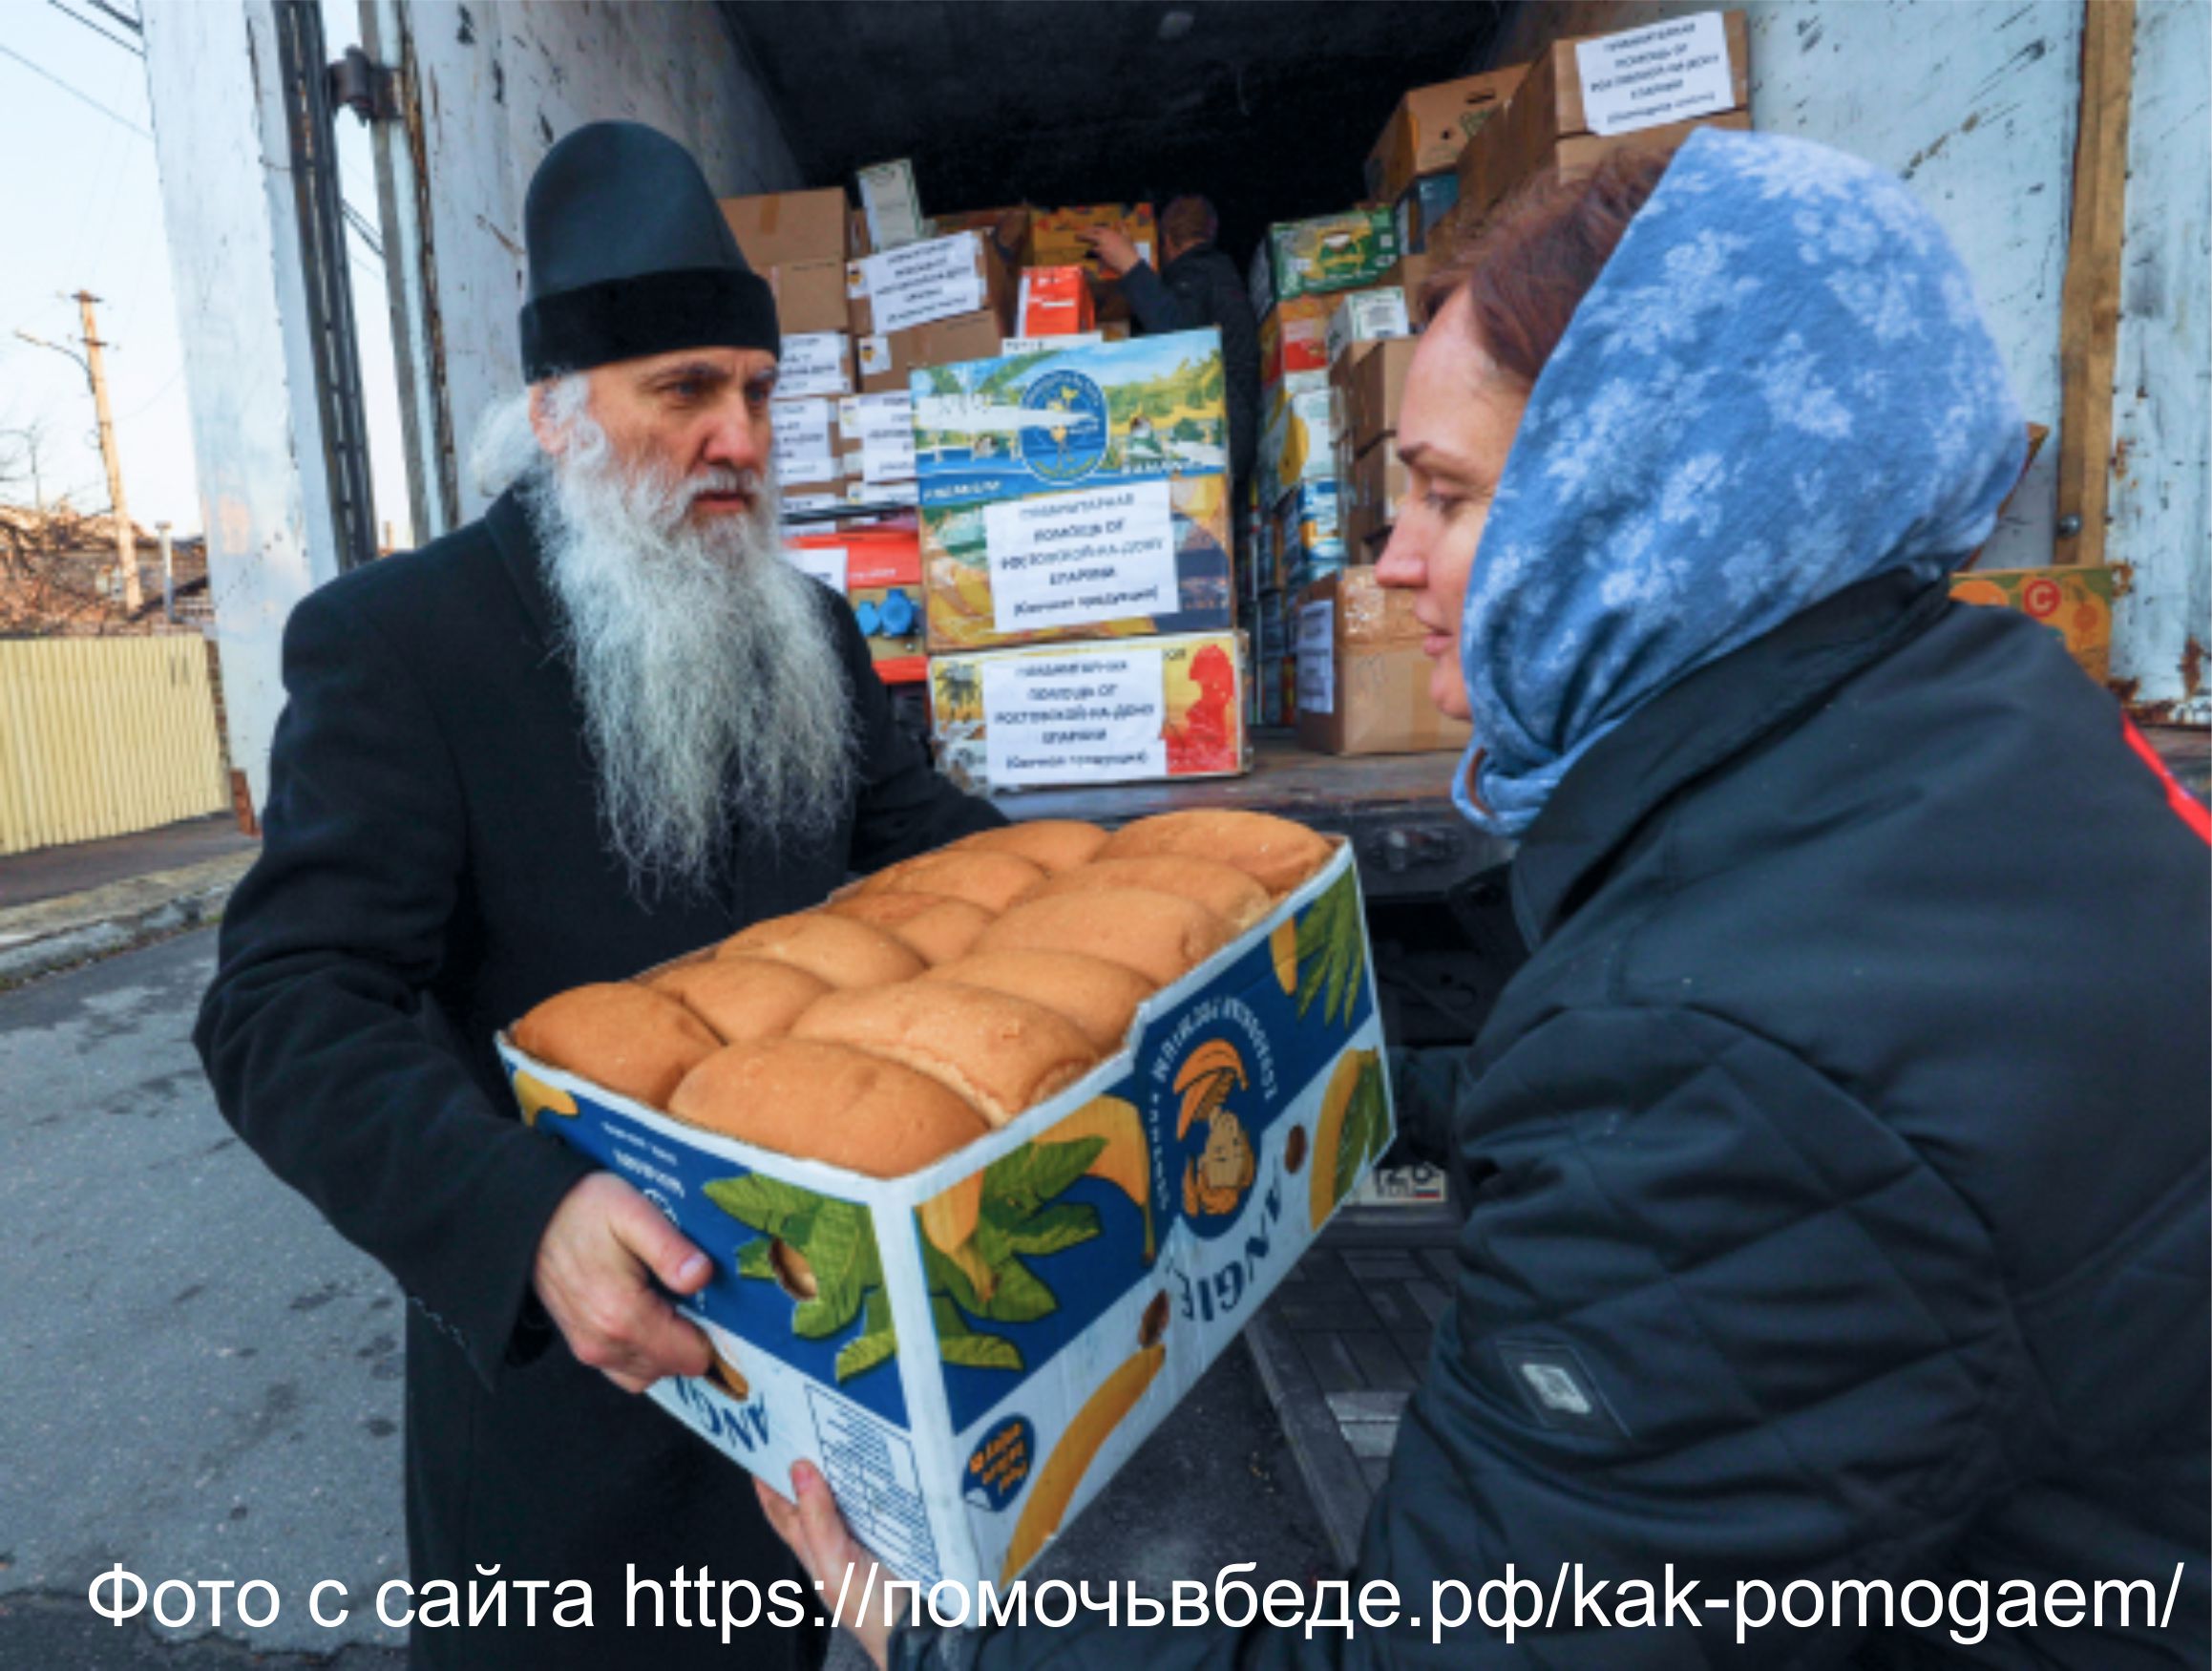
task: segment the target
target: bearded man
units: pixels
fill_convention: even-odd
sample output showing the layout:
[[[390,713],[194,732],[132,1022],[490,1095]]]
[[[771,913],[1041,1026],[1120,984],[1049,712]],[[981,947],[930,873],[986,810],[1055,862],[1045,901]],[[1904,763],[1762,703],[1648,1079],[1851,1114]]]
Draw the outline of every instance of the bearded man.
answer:
[[[196,1039],[225,1116],[270,1167],[390,1270],[407,1293],[406,1512],[412,1585],[509,1583],[505,1628],[413,1628],[411,1663],[426,1666],[814,1666],[826,1639],[790,1613],[733,1634],[643,1593],[631,1614],[628,1578],[772,1581],[798,1576],[742,1471],[634,1393],[662,1375],[704,1373],[708,1348],[668,1301],[703,1286],[707,1261],[631,1186],[518,1120],[491,1045],[494,1031],[559,988],[627,976],[762,919],[815,904],[846,878],[1002,820],[937,778],[897,730],[850,609],[782,559],[769,458],[778,335],[772,296],[745,262],[691,157],[649,128],[602,122],[565,137],[543,159],[525,203],[531,290],[520,322],[527,390],[487,420],[477,457],[506,487],[483,518],[423,549],[347,575],[300,603],[284,634],[287,708],[275,738],[263,856],[231,900]],[[592,1585],[593,1629],[555,1624],[550,1588],[526,1629],[518,1579]]]

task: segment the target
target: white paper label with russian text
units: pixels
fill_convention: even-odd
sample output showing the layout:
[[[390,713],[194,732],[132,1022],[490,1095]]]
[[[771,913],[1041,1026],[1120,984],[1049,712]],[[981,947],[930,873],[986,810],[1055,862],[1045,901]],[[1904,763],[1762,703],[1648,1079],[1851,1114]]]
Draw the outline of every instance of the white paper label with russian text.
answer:
[[[980,667],[987,774],[993,787],[1092,782],[1104,779],[1167,775],[1166,702],[1162,650],[1151,647],[984,662]]]
[[[863,264],[875,331],[889,333],[982,308],[987,303],[980,248],[974,236],[965,234],[909,245],[867,258]]]
[[[1296,645],[1297,703],[1300,711],[1326,713],[1334,712],[1335,674],[1332,601],[1322,600],[1300,605]]]
[[[1722,13],[1705,12],[1575,44],[1588,129],[1596,136],[1614,136],[1729,111],[1736,102]]]
[[[786,558],[804,573],[843,594],[848,590],[848,547],[786,546]]]
[[[804,399],[774,402],[772,460],[777,478],[781,483],[811,484],[836,480],[840,475],[832,434],[832,405],[827,400]]]
[[[1169,482],[1161,480],[998,502],[983,508],[996,631],[1013,633],[1170,614],[1179,608],[1174,531]]]
[[[783,336],[776,394],[778,399],[851,394],[850,362],[846,350],[847,338],[843,332],[812,332]]]
[[[916,475],[912,396],[906,393],[888,392],[846,400],[840,408],[839,426],[846,440],[859,444],[862,480],[870,484],[913,480]]]

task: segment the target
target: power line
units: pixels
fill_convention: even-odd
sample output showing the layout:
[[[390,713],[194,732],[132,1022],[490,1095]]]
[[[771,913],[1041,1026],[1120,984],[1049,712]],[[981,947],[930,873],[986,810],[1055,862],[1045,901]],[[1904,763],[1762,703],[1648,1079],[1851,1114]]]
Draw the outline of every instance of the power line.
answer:
[[[16,61],[48,82],[141,137],[151,141],[154,137],[152,134],[133,121],[89,96],[46,70],[35,62],[4,44],[0,44],[0,54]]]
[[[384,253],[380,237],[375,228],[354,205],[341,199],[341,210],[347,225],[381,263]]]
[[[87,3],[115,19],[136,33],[143,33],[143,26],[140,18],[125,11],[104,0],[86,0]]]
[[[60,0],[47,0],[53,8],[104,40],[142,59],[144,55],[143,49],[113,34],[94,21],[74,11]]]

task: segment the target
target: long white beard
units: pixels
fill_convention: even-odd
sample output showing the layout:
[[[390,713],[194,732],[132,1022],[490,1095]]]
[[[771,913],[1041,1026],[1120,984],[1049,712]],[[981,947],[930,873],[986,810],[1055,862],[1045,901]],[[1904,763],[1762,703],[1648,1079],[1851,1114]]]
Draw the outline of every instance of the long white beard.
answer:
[[[850,803],[854,771],[849,684],[813,583],[782,558],[773,488],[719,469],[680,480],[624,468],[579,400],[571,401],[563,455],[526,477],[527,496],[577,680],[597,775],[602,827],[641,899],[651,886],[704,892],[736,831],[778,848],[826,837]],[[754,488],[754,510],[693,524],[685,513],[702,492]]]

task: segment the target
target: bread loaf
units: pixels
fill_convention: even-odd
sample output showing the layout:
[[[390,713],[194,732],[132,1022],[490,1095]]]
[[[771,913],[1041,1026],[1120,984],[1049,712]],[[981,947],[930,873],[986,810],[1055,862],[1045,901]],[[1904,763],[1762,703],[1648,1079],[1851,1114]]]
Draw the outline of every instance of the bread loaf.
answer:
[[[952,851],[988,851],[1013,854],[1038,865],[1051,875],[1089,862],[1108,836],[1101,826],[1074,820],[1042,819],[1017,823],[966,836],[951,844]]]
[[[1076,951],[1125,965],[1163,986],[1217,950],[1232,937],[1226,922],[1211,911],[1181,896],[1134,889],[1108,889],[1095,892],[1064,894],[1022,903],[995,921],[977,941],[978,951],[1015,950]]]
[[[1109,888],[1139,888],[1178,895],[1202,905],[1223,919],[1238,934],[1263,918],[1274,903],[1268,890],[1243,870],[1209,858],[1152,857],[1145,857],[1103,858],[1048,878],[1031,898],[1040,899],[1059,894],[1092,892]]]
[[[919,956],[889,932],[853,919],[816,911],[770,919],[748,927],[722,943],[718,957],[752,956],[791,963],[837,988],[862,987],[912,979],[926,967]]]
[[[583,1076],[609,1090],[655,1108],[664,1108],[681,1080],[698,1063],[720,1047],[720,1040],[698,1017],[674,999],[634,983],[586,984],[548,998],[514,1024],[510,1033],[516,1046],[534,1058]]]
[[[933,1078],[968,1101],[996,1127],[1074,1082],[1096,1062],[1099,1053],[1078,1027],[1051,1009],[1021,998],[953,983],[922,982],[830,995],[809,1009],[794,1028],[794,1038],[846,1046],[879,1055]]]
[[[1045,878],[1044,869],[1029,860],[1009,853],[947,849],[926,854],[879,873],[862,884],[862,892],[928,892],[963,899],[997,913],[1030,893]]]
[[[1139,1005],[1155,989],[1152,983],[1129,967],[1083,953],[1029,950],[981,951],[930,969],[923,983],[948,982],[1022,998],[1056,1011],[1078,1026],[1102,1056],[1121,1049]]]
[[[895,933],[900,925],[948,899],[946,895],[923,892],[856,891],[830,899],[820,908],[831,914],[847,917]]]
[[[938,898],[926,909],[891,930],[932,967],[966,955],[986,927],[995,920],[992,913],[965,899]]]
[[[650,979],[651,988],[678,1000],[704,1021],[725,1044],[782,1035],[811,1004],[833,989],[827,982],[798,966],[761,957],[731,956],[681,965]]]
[[[937,1081],[877,1055],[825,1043],[782,1038],[746,1042],[719,1048],[698,1064],[674,1090],[668,1110],[678,1119],[785,1154],[811,1158],[878,1178],[909,1174],[983,1135],[990,1128],[976,1110]]]
[[[1322,867],[1330,858],[1333,847],[1325,837],[1298,823],[1267,814],[1232,810],[1209,810],[1161,814],[1134,822],[1116,832],[1099,851],[1099,858],[1168,856],[1210,858],[1244,871],[1279,899]]]

